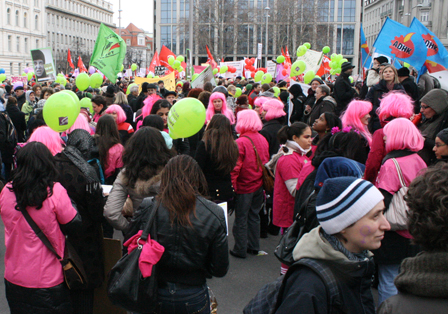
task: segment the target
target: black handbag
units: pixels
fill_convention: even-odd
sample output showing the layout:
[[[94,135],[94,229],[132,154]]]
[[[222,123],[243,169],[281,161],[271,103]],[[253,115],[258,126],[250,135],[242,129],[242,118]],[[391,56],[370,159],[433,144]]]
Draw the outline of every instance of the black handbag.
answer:
[[[51,243],[46,236],[34,221],[31,217],[26,209],[21,211],[30,226],[39,238],[43,243],[52,253],[56,255],[57,259],[61,262],[63,270],[64,276],[65,281],[69,289],[73,290],[82,289],[86,287],[88,283],[87,280],[87,276],[84,269],[82,261],[77,253],[74,248],[66,238],[65,245],[64,256],[63,260],[57,253]]]
[[[138,244],[138,248],[134,249],[131,253],[124,255],[116,264],[109,273],[107,289],[108,296],[113,304],[131,312],[146,313],[151,313],[155,311],[158,305],[157,265],[153,265],[152,276],[143,279],[139,266],[139,259],[143,246]],[[155,221],[157,210],[160,204],[156,208],[152,210],[141,236],[139,240],[147,240],[149,234],[151,234],[151,239],[157,240],[157,230]],[[149,206],[154,207],[154,203],[152,201]]]
[[[304,234],[308,233],[314,226],[310,227],[307,223],[308,219],[307,218],[306,211],[311,198],[314,193],[314,191],[305,201],[301,211],[297,215],[294,221],[291,226],[287,228],[279,242],[274,252],[274,254],[280,262],[286,265],[291,266],[295,262],[293,258],[293,251],[295,247]]]

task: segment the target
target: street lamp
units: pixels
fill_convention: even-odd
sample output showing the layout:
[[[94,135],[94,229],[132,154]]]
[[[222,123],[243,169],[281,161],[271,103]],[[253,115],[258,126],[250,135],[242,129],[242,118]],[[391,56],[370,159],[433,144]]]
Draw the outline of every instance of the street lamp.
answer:
[[[268,55],[268,20],[270,16],[269,13],[270,10],[269,5],[269,0],[267,1],[267,5],[264,10],[265,10],[266,20],[266,30],[265,47],[265,67],[267,67]]]

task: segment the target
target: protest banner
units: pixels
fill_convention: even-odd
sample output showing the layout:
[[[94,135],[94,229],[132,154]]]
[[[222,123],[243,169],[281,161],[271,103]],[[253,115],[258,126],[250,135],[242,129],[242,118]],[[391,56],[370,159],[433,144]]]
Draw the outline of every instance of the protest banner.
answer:
[[[194,81],[192,81],[191,86],[193,88],[203,88],[205,83],[208,82],[209,82],[214,86],[216,86],[216,84],[213,73],[212,68],[209,64],[206,69],[202,71]]]
[[[307,51],[303,56],[297,57],[296,61],[300,60],[304,61],[306,65],[306,70],[305,68],[304,73],[309,72],[307,71],[312,70],[315,74],[319,70],[321,63],[323,54],[322,51],[317,51],[309,49]]]
[[[274,62],[270,60],[268,61],[267,62],[267,73],[271,74],[274,79],[276,77],[275,73],[276,75],[276,70],[277,64]]]
[[[157,76],[164,76],[166,74],[167,68],[164,66],[155,66],[154,71],[154,75]]]
[[[27,85],[27,77],[25,76],[11,76],[11,82],[14,86],[14,83],[18,82],[22,82],[24,86]]]
[[[141,85],[145,82],[147,82],[151,84],[157,84],[161,79],[164,83],[164,85],[167,90],[174,91],[175,89],[175,77],[174,72],[171,72],[171,73],[163,77],[155,78],[150,78],[136,77],[134,81],[139,87],[139,94],[141,90]]]
[[[55,80],[56,76],[56,69],[53,58],[52,53],[52,47],[43,48],[31,50],[31,55],[33,62],[34,72],[38,81],[38,82],[50,80]]]
[[[234,78],[238,76],[244,76],[244,67],[245,63],[244,60],[239,60],[241,61],[234,61],[224,62],[220,62],[220,67],[224,66],[222,65],[226,65],[229,67],[235,67],[236,70],[234,74],[229,71],[218,75],[221,76],[225,78]]]

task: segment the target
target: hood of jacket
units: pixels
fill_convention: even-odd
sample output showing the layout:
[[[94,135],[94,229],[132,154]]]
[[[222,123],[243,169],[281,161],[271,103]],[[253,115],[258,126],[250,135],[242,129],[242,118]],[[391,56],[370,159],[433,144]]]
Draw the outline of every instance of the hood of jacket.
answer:
[[[297,244],[293,251],[293,257],[295,261],[305,258],[317,259],[336,262],[350,262],[348,258],[341,252],[335,250],[329,242],[320,235],[321,226],[318,226],[302,237]],[[369,253],[369,257],[374,255],[370,252]]]
[[[30,99],[30,94],[35,92],[32,90],[30,90],[26,92],[26,100],[31,106],[32,104],[32,103]]]
[[[323,99],[323,101],[327,101],[333,103],[336,107],[337,103],[336,101],[332,96],[328,95],[330,96],[325,96]]]
[[[157,172],[159,173],[148,180],[138,179],[137,180],[133,189],[136,194],[141,195],[146,195],[157,194],[159,191],[160,186],[161,174],[160,176],[161,169]],[[120,171],[120,175],[122,175],[122,180],[125,185],[128,185],[128,180],[126,176],[125,168],[124,168]]]
[[[427,105],[432,109],[439,115],[448,109],[448,92],[445,91],[441,89],[433,89],[424,96],[421,98],[420,102],[425,104]]]

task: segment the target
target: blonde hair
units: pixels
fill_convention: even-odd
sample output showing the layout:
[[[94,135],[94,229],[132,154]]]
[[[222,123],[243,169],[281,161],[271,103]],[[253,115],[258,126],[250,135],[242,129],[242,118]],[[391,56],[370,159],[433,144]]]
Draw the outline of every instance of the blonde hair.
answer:
[[[398,75],[396,68],[392,65],[387,65],[387,67],[386,65],[382,71],[382,73],[388,68],[391,68],[393,70],[394,74],[394,84],[399,84]],[[383,75],[381,74],[381,79],[383,79]]]

